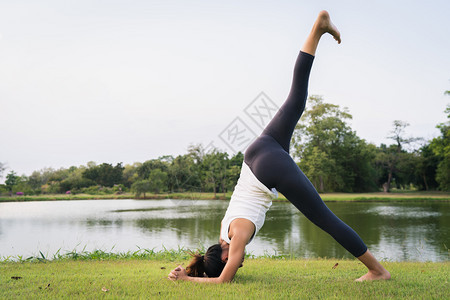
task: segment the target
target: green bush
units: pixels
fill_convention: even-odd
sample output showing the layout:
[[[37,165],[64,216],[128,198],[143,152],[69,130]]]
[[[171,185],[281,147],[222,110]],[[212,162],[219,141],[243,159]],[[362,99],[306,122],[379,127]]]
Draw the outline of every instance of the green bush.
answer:
[[[81,189],[81,192],[86,194],[95,195],[103,195],[114,194],[113,188],[111,188],[100,186],[92,186],[85,188]]]
[[[2,184],[0,184],[0,195],[9,195],[9,191],[6,185]]]
[[[124,185],[122,184],[115,184],[112,189],[114,193],[119,194],[125,192],[126,189]]]
[[[61,193],[61,190],[60,183],[55,181],[52,181],[48,186],[47,188],[46,186],[45,192],[49,194],[56,194]]]
[[[24,183],[21,183],[17,184],[12,187],[12,192],[14,196],[17,192],[23,192],[25,196],[26,195],[33,195],[35,194],[32,188],[28,185]]]

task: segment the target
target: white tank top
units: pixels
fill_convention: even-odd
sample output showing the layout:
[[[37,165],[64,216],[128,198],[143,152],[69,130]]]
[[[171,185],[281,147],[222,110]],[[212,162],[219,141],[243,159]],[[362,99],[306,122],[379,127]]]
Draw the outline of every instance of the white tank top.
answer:
[[[269,190],[264,184],[259,181],[245,162],[243,162],[239,179],[234,189],[229,205],[222,222],[220,237],[229,244],[230,242],[228,235],[230,223],[237,218],[242,218],[247,219],[254,223],[255,227],[255,232],[248,243],[250,243],[261,228],[263,226],[267,210],[271,207],[273,198],[277,198],[278,194],[275,188]]]

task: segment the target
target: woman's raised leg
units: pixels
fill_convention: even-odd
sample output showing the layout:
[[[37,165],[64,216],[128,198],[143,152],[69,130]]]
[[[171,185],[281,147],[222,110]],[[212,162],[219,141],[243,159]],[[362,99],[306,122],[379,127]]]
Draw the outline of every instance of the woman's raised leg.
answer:
[[[316,20],[310,33],[302,47],[295,64],[292,86],[288,96],[286,100],[262,133],[262,135],[270,135],[280,144],[285,151],[289,152],[289,147],[291,138],[296,125],[304,110],[307,98],[309,77],[315,54],[319,41],[323,34],[330,33],[340,44],[340,33],[331,21],[328,12],[322,10]]]
[[[336,41],[340,44],[341,42],[340,32],[336,27],[331,21],[330,17],[327,11],[321,11],[318,16],[315,22],[311,31],[302,47],[301,51],[310,54],[314,56],[319,42],[322,35],[326,33],[331,34]]]

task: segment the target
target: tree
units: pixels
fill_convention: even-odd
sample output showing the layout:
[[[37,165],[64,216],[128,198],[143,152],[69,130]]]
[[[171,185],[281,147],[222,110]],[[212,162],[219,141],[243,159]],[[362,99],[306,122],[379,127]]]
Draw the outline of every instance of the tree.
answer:
[[[40,190],[41,186],[44,184],[45,184],[40,172],[38,171],[33,171],[33,172],[28,178],[28,183],[33,190]]]
[[[52,170],[52,172],[51,172],[48,180],[51,182],[60,182],[67,178],[69,175],[69,170],[68,170],[64,168],[61,168],[57,170]]]
[[[82,188],[84,188],[95,185],[97,183],[92,180],[82,176],[87,169],[83,165],[78,168],[74,166],[73,166],[68,169],[68,174],[67,178],[66,178],[60,182],[60,191],[64,193],[68,191],[70,191],[73,193],[79,192]]]
[[[199,192],[202,192],[207,190],[209,184],[206,176],[207,168],[204,162],[205,154],[206,156],[205,150],[201,144],[195,145],[189,145],[188,150],[187,156],[191,159],[193,163],[191,169],[192,174],[194,174],[193,182],[195,179],[196,186]]]
[[[346,108],[341,108],[337,105],[324,102],[322,96],[309,96],[308,106],[294,132],[291,150],[295,159],[300,159],[299,166],[320,191],[341,191],[345,192],[362,191],[369,191],[376,188],[374,183],[376,174],[371,162],[374,156],[373,147],[367,144],[364,140],[359,138],[347,123],[352,117]]]
[[[204,156],[203,160],[205,180],[208,185],[213,188],[214,196],[216,197],[217,191],[220,190],[225,194],[226,192],[226,183],[228,164],[228,154],[225,152],[221,152],[215,149]]]
[[[110,164],[104,163],[97,166],[92,166],[84,171],[82,174],[83,178],[91,180],[97,184],[103,186],[108,187],[112,187],[116,184],[121,184],[123,179],[122,177],[124,168],[121,163],[116,164],[114,167]]]
[[[16,176],[18,175],[13,171],[11,171],[11,172],[7,174],[5,182],[5,184],[10,192],[12,192],[13,187],[19,183],[21,178],[20,176]]]
[[[239,152],[233,156],[229,159],[229,165],[227,170],[226,179],[226,185],[227,191],[229,190],[233,190],[235,185],[236,185],[239,178],[242,165],[244,158],[243,152]]]
[[[167,173],[158,168],[156,169],[155,169],[150,172],[148,180],[150,181],[150,190],[155,193],[158,193],[167,189],[167,181],[168,177]]]
[[[328,157],[327,153],[324,152],[316,146],[312,147],[305,148],[305,153],[304,155],[306,159],[303,160],[301,164],[303,170],[308,174],[307,176],[317,189],[321,192],[325,191],[325,181],[329,184],[333,177],[338,180],[341,178],[336,174],[334,174],[336,169],[336,163],[334,159]]]
[[[165,172],[167,172],[169,164],[167,161],[164,161],[160,159],[151,159],[153,160],[148,160],[143,163],[142,164],[142,165],[137,168],[137,172],[140,179],[147,179],[149,176],[152,170],[157,169],[159,169]]]
[[[396,182],[398,184],[402,183],[407,184],[412,181],[410,174],[415,174],[411,164],[414,159],[414,155],[405,151],[405,146],[410,144],[413,142],[420,140],[421,138],[405,137],[405,128],[409,126],[408,122],[397,120],[393,120],[393,129],[390,133],[391,135],[387,137],[393,140],[395,144],[388,146],[382,144],[376,158],[377,163],[385,172],[384,176],[382,176],[383,182],[382,184],[384,192],[389,192],[391,188],[391,184],[395,174],[397,175]]]
[[[416,176],[421,179],[418,182],[418,186],[422,189],[426,190],[430,190],[437,189],[439,185],[436,181],[436,172],[439,162],[439,158],[433,152],[429,143],[420,148],[419,154],[417,157],[417,167],[415,171]]]
[[[441,131],[441,136],[433,139],[430,143],[430,148],[433,152],[438,158],[439,162],[436,171],[436,181],[438,182],[440,190],[449,191],[450,189],[450,120],[445,123],[441,123],[436,126]],[[450,105],[448,105],[445,111],[447,114],[447,118],[450,119]]]
[[[130,188],[134,182],[135,182],[139,179],[138,170],[137,172],[138,168],[143,164],[141,163],[137,162],[130,165],[128,164],[124,166],[123,175],[123,181],[124,185],[128,188]]]
[[[198,172],[198,168],[195,164],[194,160],[192,156],[188,154],[184,155],[179,155],[174,159],[169,167],[168,174],[169,176],[168,181],[169,189],[172,191],[180,191],[182,192],[188,190],[201,190],[201,184],[200,177]]]
[[[155,169],[150,172],[148,179],[141,180],[134,182],[131,188],[138,198],[142,193],[145,200],[145,194],[150,192],[157,193],[165,190],[167,182],[167,174],[159,169]]]
[[[150,180],[139,180],[132,184],[131,189],[135,194],[138,198],[142,193],[144,196],[144,200],[145,198],[145,194],[151,191],[151,184]]]

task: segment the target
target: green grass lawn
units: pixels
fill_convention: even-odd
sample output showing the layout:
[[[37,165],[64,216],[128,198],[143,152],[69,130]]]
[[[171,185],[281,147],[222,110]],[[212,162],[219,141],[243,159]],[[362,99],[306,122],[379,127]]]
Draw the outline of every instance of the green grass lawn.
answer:
[[[391,202],[414,201],[450,201],[450,192],[409,192],[375,193],[325,193],[321,194],[322,199],[326,202],[346,201],[347,202],[360,202],[367,201],[380,202],[387,201]],[[143,199],[142,197],[136,198],[131,192],[118,195],[113,194],[107,195],[91,195],[85,194],[67,195],[63,194],[30,196],[4,196],[0,197],[0,202],[35,201],[58,200],[85,200],[118,199]],[[216,194],[212,193],[183,192],[185,193],[172,193],[146,194],[146,199],[171,199],[208,200],[212,199],[227,200],[231,198],[231,192],[225,194],[221,193]],[[274,201],[288,201],[281,193],[280,197]]]
[[[450,193],[442,192],[400,192],[384,193],[381,192],[377,193],[325,193],[320,195],[325,202],[330,201],[355,201],[360,202],[367,201],[371,201],[375,202],[382,201],[397,202],[406,201],[450,201]]]
[[[361,283],[352,281],[365,273],[365,267],[356,260],[341,260],[337,259],[321,260],[257,258],[247,259],[232,283],[219,285],[168,281],[167,274],[179,263],[186,265],[187,260],[173,261],[162,259],[145,260],[139,259],[87,260],[64,260],[48,262],[0,262],[0,299],[36,299],[58,298],[85,299],[110,298],[119,299],[130,298],[227,299],[285,299],[328,298],[355,299],[380,298],[448,299],[450,294],[449,275],[450,263],[386,262],[382,263],[392,273],[392,279],[388,281],[366,282]],[[338,267],[332,267],[338,262]]]

